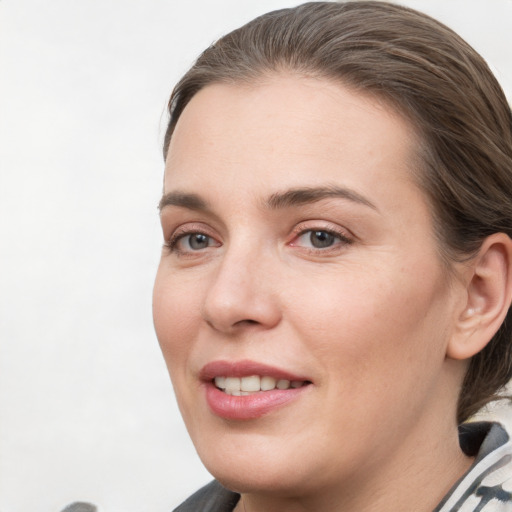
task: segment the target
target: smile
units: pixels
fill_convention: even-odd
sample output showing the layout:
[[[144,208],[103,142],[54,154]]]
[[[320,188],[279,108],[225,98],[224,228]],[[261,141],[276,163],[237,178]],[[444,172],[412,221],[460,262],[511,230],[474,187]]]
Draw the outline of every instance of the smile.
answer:
[[[286,390],[292,388],[299,388],[307,384],[307,381],[281,379],[277,379],[271,376],[263,376],[254,375],[243,377],[231,377],[219,376],[214,378],[214,383],[217,388],[227,394],[233,396],[246,396],[260,392],[271,391],[275,389],[282,390]]]
[[[207,405],[213,414],[227,420],[248,420],[255,419],[278,410],[288,404],[295,402],[302,396],[313,388],[311,380],[301,375],[254,361],[245,360],[243,361],[214,361],[205,365],[200,372],[200,380],[202,381]]]

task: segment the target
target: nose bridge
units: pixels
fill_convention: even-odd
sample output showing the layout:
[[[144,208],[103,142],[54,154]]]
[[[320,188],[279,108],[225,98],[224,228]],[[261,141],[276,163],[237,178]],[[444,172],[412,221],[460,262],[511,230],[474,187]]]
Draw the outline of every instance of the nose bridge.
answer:
[[[228,332],[235,330],[243,325],[256,324],[266,327],[271,327],[279,321],[280,315],[273,285],[274,281],[272,276],[275,272],[272,268],[269,254],[262,250],[262,245],[257,243],[255,239],[249,236],[245,236],[226,245],[225,251],[219,263],[205,298],[203,314],[206,321],[217,330]]]

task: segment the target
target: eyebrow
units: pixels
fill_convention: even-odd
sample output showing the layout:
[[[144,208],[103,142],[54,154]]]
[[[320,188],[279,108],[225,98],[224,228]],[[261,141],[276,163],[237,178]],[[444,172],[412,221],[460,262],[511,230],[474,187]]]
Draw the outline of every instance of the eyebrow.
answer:
[[[348,188],[336,186],[325,186],[321,187],[307,187],[290,189],[283,192],[277,192],[271,195],[264,203],[267,208],[272,210],[276,210],[308,204],[331,198],[342,198],[371,208],[378,211],[378,209],[370,200],[353,190]],[[159,203],[158,207],[161,212],[166,206],[176,206],[197,211],[210,211],[208,203],[198,195],[194,193],[187,193],[178,191],[168,193],[163,195]]]
[[[171,192],[163,195],[159,203],[158,207],[160,211],[167,206],[176,206],[199,211],[205,211],[209,210],[208,203],[198,195],[193,193],[186,193],[177,191],[179,192]]]
[[[272,194],[266,202],[267,206],[271,209],[279,209],[303,205],[320,201],[329,198],[340,198],[364,205],[378,211],[378,209],[375,204],[365,197],[353,190],[348,188],[336,186],[326,186],[322,187],[309,187],[289,189],[283,192],[279,192]]]

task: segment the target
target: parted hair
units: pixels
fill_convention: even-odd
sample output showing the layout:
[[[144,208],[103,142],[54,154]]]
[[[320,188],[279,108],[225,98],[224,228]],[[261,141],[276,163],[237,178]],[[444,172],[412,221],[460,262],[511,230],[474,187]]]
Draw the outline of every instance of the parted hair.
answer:
[[[168,104],[170,116],[164,142],[164,158],[167,154],[172,133],[183,110],[194,95],[208,84],[227,82],[252,82],[272,73],[292,72],[336,81],[355,90],[372,94],[389,103],[412,123],[418,134],[418,169],[412,172],[431,203],[440,255],[449,268],[450,262],[468,259],[477,252],[485,238],[500,231],[512,237],[512,114],[503,91],[482,57],[452,30],[426,15],[405,7],[378,1],[350,1],[346,2],[314,2],[265,14],[221,38],[204,51],[175,87]],[[484,349],[471,359],[459,396],[457,419],[461,423],[486,404],[496,399],[512,376],[512,309],[508,310],[506,320]]]

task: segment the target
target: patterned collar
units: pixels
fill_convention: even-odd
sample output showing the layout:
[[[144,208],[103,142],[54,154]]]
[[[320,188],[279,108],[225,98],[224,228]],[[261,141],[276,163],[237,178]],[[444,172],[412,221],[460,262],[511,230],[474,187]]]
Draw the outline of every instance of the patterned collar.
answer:
[[[468,471],[463,475],[433,512],[512,512],[512,443],[508,434],[502,425],[498,423],[480,422],[470,422],[459,427],[459,435],[461,447],[466,454],[475,457],[475,461]]]

